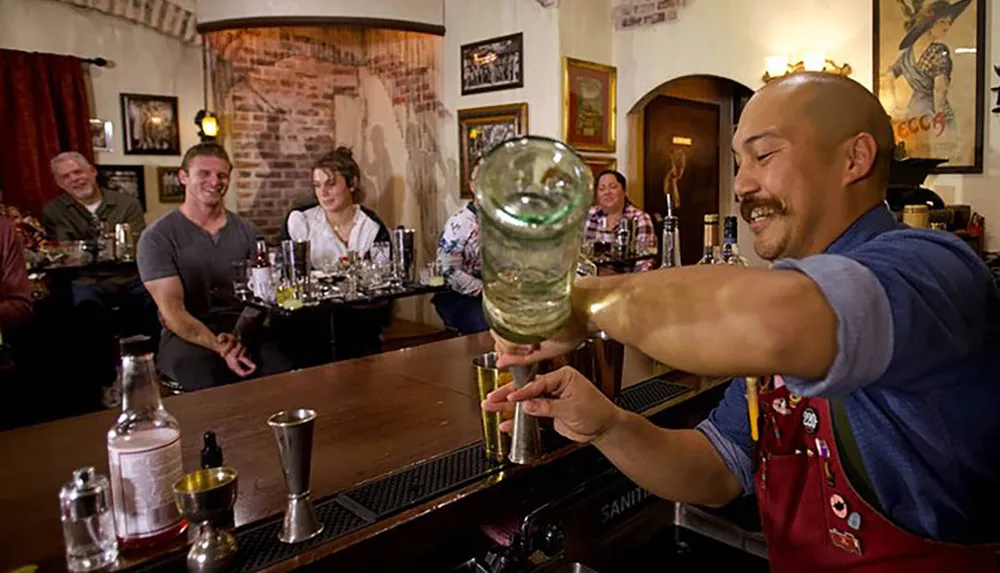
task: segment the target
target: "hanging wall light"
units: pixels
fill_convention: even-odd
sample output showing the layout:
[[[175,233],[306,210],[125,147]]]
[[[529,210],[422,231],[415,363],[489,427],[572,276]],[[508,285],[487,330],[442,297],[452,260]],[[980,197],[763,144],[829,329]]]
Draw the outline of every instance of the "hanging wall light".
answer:
[[[195,123],[199,129],[198,135],[201,141],[214,141],[217,137],[219,133],[219,124],[217,116],[213,112],[205,110],[200,110],[195,117]]]
[[[849,64],[839,65],[827,58],[823,52],[811,51],[803,54],[801,60],[795,63],[785,54],[772,55],[765,58],[765,71],[762,80],[766,83],[785,74],[803,71],[825,72],[842,75],[850,75],[853,71]]]

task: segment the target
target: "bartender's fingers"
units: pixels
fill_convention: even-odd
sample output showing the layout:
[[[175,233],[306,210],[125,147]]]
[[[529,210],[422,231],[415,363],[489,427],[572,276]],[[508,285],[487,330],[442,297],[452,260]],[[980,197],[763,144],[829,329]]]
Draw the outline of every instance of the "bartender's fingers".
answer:
[[[556,371],[548,374],[538,375],[531,382],[520,389],[516,389],[507,395],[507,400],[513,402],[517,402],[534,399],[544,395],[548,395],[557,396],[561,394],[569,378],[562,368]]]
[[[481,405],[484,410],[494,412],[509,411],[513,409],[513,404],[507,400],[508,395],[516,389],[513,383],[509,383],[494,390],[488,394],[485,400],[483,400]]]

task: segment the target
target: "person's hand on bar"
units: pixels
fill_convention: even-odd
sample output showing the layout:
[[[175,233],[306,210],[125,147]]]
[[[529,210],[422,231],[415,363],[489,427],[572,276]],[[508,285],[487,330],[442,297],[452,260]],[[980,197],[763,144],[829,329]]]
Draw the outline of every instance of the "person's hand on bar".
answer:
[[[247,355],[247,350],[232,334],[224,333],[217,336],[217,351],[222,356],[230,370],[242,377],[250,376],[256,369],[256,365]]]
[[[553,418],[555,430],[561,435],[575,442],[588,443],[595,441],[608,432],[622,417],[623,412],[599,391],[594,384],[573,368],[564,367],[551,373],[536,376],[533,381],[520,390],[516,389],[512,382],[492,391],[482,403],[482,408],[489,412],[512,411],[516,402],[524,402],[524,411],[531,416]],[[513,420],[506,420],[500,426],[502,431],[509,432],[513,431]]]

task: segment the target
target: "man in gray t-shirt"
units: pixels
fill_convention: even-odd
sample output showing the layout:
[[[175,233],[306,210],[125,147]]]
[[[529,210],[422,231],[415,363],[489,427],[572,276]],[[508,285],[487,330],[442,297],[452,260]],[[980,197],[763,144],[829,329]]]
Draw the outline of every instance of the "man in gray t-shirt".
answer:
[[[269,342],[261,341],[257,348],[247,349],[232,333],[243,306],[235,297],[232,286],[232,263],[250,258],[258,233],[249,222],[224,208],[222,199],[228,187],[231,165],[224,149],[215,144],[198,144],[190,149],[184,158],[179,176],[185,187],[185,201],[179,208],[155,221],[141,236],[137,249],[137,259],[141,279],[156,302],[164,328],[157,359],[160,370],[186,389],[197,389],[234,382],[252,375],[267,375],[291,369],[291,363]]]

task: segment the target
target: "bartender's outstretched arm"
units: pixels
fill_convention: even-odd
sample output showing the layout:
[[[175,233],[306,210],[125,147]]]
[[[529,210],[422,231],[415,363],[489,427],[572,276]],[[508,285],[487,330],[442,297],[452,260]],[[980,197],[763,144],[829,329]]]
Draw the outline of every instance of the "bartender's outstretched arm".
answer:
[[[498,338],[499,367],[529,363],[568,352],[582,340],[587,331],[601,330],[614,339],[639,349],[648,356],[679,370],[717,376],[769,375],[777,372],[804,379],[821,379],[828,371],[837,352],[837,318],[817,284],[805,274],[795,271],[709,265],[683,267],[626,275],[577,279],[573,287],[573,319],[564,331],[537,347],[510,344]]]
[[[574,320],[558,335],[536,347],[517,346],[497,338],[500,366],[532,362],[572,350],[589,330],[602,330],[612,337],[680,370],[709,375],[732,376],[781,372],[807,379],[824,377],[836,354],[836,315],[813,280],[796,271],[755,269],[721,266],[694,266],[628,275],[583,279],[574,282],[573,299]],[[641,416],[619,409],[576,371],[568,368],[540,377],[519,392],[508,386],[490,395],[484,407],[497,409],[528,398],[528,413],[554,418],[556,430],[573,441],[592,443],[632,480],[658,496],[684,502],[720,506],[734,500],[741,492],[741,484],[703,433],[695,430],[667,430],[654,425]]]
[[[660,497],[685,502],[721,507],[736,498],[741,493],[741,485],[703,434],[694,430],[669,430],[657,427],[641,416],[620,409],[598,391],[595,386],[575,370],[567,367],[552,373],[539,376],[522,390],[516,390],[509,384],[491,393],[483,405],[486,410],[512,410],[514,402],[525,401],[526,414],[554,418],[555,429],[562,435],[574,441],[594,444],[615,465],[639,485]],[[501,428],[510,432],[512,422],[507,420]]]

